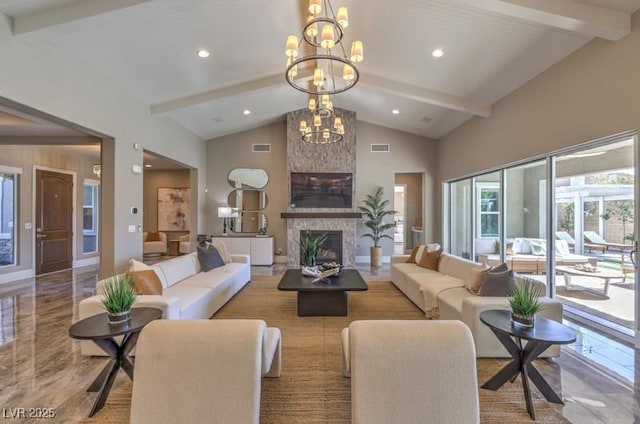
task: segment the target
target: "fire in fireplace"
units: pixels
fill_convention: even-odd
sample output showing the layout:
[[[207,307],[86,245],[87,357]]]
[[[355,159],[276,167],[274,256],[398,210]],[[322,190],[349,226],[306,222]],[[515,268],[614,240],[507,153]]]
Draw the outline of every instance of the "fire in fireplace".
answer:
[[[316,237],[322,234],[326,234],[327,235],[326,239],[320,248],[316,260],[316,264],[322,264],[328,262],[333,262],[342,263],[342,231],[321,231],[311,230],[310,232],[312,237]],[[307,231],[308,230],[300,230],[300,240],[304,237]],[[300,263],[303,264],[301,255]]]

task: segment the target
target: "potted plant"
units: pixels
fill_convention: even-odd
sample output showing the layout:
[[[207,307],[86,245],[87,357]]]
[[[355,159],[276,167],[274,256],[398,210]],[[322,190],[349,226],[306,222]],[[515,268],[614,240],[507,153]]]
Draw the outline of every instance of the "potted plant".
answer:
[[[117,325],[127,322],[131,317],[131,308],[136,299],[136,295],[132,279],[128,274],[124,273],[105,278],[103,287],[105,295],[102,301],[103,305],[107,311],[108,315],[109,324]]]
[[[371,231],[360,236],[373,239],[374,245],[370,248],[371,262],[371,266],[378,267],[382,265],[382,252],[380,244],[380,240],[384,238],[393,239],[392,236],[384,233],[394,227],[396,223],[385,223],[384,221],[387,216],[393,216],[397,211],[386,209],[389,201],[382,199],[383,193],[383,187],[379,187],[374,194],[369,194],[363,202],[365,206],[360,206],[358,210],[364,214],[364,225]]]
[[[523,327],[530,328],[534,327],[534,320],[535,314],[539,312],[543,306],[539,299],[542,294],[542,287],[533,281],[520,279],[516,283],[513,288],[512,296],[508,300],[512,310],[512,323],[517,324]]]
[[[322,233],[315,237],[312,235],[311,231],[307,230],[301,240],[298,244],[300,249],[301,262],[303,266],[308,267],[316,267],[316,259],[320,248],[326,239],[328,234]]]

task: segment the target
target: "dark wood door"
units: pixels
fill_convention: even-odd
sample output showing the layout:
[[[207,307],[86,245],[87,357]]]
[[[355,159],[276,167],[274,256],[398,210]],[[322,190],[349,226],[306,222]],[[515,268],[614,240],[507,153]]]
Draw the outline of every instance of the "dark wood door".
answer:
[[[73,207],[72,203],[73,179],[71,175],[36,169],[36,275],[72,268],[72,242],[73,238],[72,221]]]

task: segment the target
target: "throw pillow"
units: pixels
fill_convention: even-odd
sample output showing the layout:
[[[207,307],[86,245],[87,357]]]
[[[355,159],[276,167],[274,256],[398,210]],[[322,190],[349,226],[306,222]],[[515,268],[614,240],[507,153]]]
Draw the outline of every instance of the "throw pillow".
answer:
[[[479,294],[481,288],[485,278],[485,274],[490,270],[489,266],[484,265],[472,267],[469,272],[467,278],[465,278],[465,286],[469,292],[476,295]]]
[[[412,253],[411,254],[407,260],[406,263],[416,263],[416,255],[421,245],[417,244],[416,245],[413,249]]]
[[[215,247],[218,252],[225,263],[229,263],[233,262],[224,242],[218,241],[216,241],[210,244],[214,247]]]
[[[150,266],[143,263],[132,258],[129,262],[129,266],[128,270],[129,272],[133,272],[146,270],[150,270],[154,269]]]
[[[141,295],[162,295],[162,284],[155,271],[153,270],[145,270],[141,271],[129,272],[127,273],[132,279],[136,294]]]
[[[546,254],[546,241],[544,240],[532,239],[530,242],[531,249],[531,253],[536,256],[545,256]]]
[[[514,286],[513,271],[509,270],[496,272],[496,270],[492,269],[485,274],[485,278],[480,290],[480,296],[505,297],[511,296],[513,292]]]
[[[154,241],[161,241],[160,234],[159,232],[148,232],[147,235],[147,237],[145,241],[149,242]]]
[[[197,254],[200,265],[203,272],[206,272],[215,268],[220,267],[225,265],[225,263],[218,251],[214,246],[208,248],[204,248],[197,246]]]
[[[424,252],[419,260],[418,265],[424,268],[436,271],[438,271],[438,265],[442,251],[441,249],[435,251],[429,252]]]
[[[567,241],[563,240],[555,240],[555,254],[558,256],[563,256],[570,255],[570,249],[568,244]]]

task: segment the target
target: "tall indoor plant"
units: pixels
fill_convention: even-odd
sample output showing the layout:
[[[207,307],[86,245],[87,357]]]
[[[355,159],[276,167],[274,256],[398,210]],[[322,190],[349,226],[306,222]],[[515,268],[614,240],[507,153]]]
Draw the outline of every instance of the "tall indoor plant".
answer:
[[[382,199],[383,193],[383,187],[378,187],[374,194],[369,194],[363,202],[365,206],[360,206],[358,210],[364,214],[364,225],[371,231],[362,235],[361,237],[371,238],[375,244],[370,248],[371,262],[371,266],[378,267],[382,265],[382,253],[380,244],[380,240],[384,238],[393,239],[393,237],[384,233],[394,227],[396,223],[390,222],[385,222],[385,217],[392,216],[397,212],[386,208],[390,201]]]

